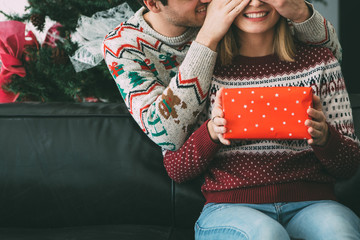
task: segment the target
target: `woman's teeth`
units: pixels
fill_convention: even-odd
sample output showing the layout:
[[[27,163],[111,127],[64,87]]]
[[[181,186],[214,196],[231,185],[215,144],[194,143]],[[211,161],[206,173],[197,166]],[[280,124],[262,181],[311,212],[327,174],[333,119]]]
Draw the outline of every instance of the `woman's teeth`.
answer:
[[[250,18],[260,18],[265,16],[269,13],[265,12],[262,12],[264,13],[252,13],[244,14],[245,17]]]

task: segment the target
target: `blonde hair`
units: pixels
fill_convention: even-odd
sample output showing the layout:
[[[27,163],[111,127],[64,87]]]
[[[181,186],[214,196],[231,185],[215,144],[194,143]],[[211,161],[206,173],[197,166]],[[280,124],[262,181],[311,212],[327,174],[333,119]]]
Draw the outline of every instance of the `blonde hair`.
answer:
[[[289,24],[285,18],[281,17],[275,26],[275,29],[273,47],[274,52],[280,60],[293,62],[295,57],[296,51],[294,40],[290,30]],[[224,37],[220,42],[218,47],[219,61],[221,65],[225,65],[230,64],[235,56],[239,53],[240,45],[238,38],[239,29],[234,25],[232,25],[229,30]]]

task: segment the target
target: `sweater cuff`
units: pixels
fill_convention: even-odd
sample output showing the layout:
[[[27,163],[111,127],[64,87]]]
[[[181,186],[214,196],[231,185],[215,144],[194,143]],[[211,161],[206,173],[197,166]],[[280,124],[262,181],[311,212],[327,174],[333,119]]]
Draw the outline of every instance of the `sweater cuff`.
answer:
[[[200,149],[205,150],[205,148],[207,153],[208,151],[208,155],[214,155],[221,147],[221,143],[217,143],[211,139],[211,137],[207,127],[207,125],[210,120],[211,119],[209,119],[201,125],[199,129],[196,132],[198,133],[196,134],[198,138],[194,141],[200,142],[199,147]]]
[[[314,8],[312,4],[307,3],[309,7],[311,7],[313,12],[312,16],[310,18],[303,22],[298,23],[296,22],[291,21],[292,25],[293,25],[295,30],[296,36],[299,40],[302,40],[305,36],[307,41],[307,42],[314,43],[320,42],[319,41],[319,34],[320,36],[324,35],[324,24],[326,24],[326,21],[320,13],[315,9]]]
[[[198,76],[204,75],[204,73],[209,74],[209,72],[212,77],[213,70],[216,62],[217,57],[217,53],[213,51],[209,48],[195,41],[193,41],[191,45],[181,66],[181,71],[190,69],[191,71],[191,75]]]
[[[316,12],[315,8],[314,8],[313,4],[309,3],[310,2],[305,1],[306,4],[310,11],[311,8],[312,14],[308,19],[303,22],[295,22],[291,20],[290,20],[293,25],[298,27],[302,27],[302,25],[303,25],[310,22],[311,23],[314,19]]]
[[[328,124],[329,129],[330,133],[330,137],[325,146],[320,146],[312,145],[312,147],[316,155],[319,159],[330,159],[337,155],[339,150],[339,146],[342,142],[342,138],[340,133],[336,130],[334,126]]]

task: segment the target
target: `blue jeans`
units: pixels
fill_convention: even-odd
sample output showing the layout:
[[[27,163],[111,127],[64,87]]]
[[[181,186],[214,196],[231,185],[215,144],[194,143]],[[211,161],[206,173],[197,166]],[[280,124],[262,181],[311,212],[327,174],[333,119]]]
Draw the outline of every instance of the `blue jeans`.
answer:
[[[337,202],[331,201],[310,201],[306,202],[299,202],[268,204],[231,204],[224,203],[218,204],[212,203],[206,204],[195,226],[195,234],[196,240],[255,240],[287,240],[294,239],[317,240],[323,239],[330,240],[360,240],[360,220],[351,210]]]

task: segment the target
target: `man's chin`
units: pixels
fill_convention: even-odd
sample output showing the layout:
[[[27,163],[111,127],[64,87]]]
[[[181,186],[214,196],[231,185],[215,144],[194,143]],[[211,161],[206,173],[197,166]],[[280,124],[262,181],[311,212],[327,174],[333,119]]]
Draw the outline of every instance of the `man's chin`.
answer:
[[[193,23],[192,27],[200,27],[204,24],[205,18],[198,18],[198,20],[197,21]]]
[[[193,21],[181,22],[183,23],[178,23],[177,26],[186,27],[200,27],[204,24],[205,18],[198,18],[196,19],[191,20]]]

